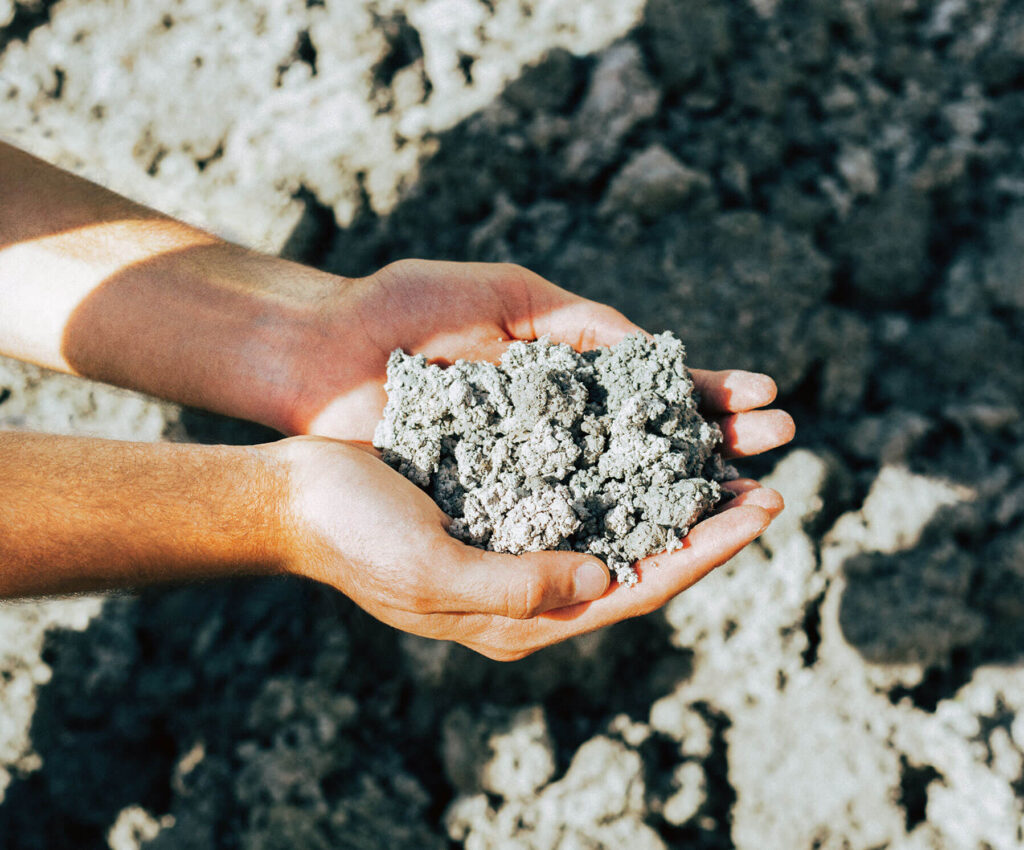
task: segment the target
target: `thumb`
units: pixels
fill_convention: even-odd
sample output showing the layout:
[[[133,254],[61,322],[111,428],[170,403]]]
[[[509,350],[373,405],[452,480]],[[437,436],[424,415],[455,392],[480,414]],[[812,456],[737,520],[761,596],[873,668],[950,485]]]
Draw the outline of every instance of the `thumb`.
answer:
[[[610,583],[609,571],[605,564],[595,557],[573,552],[534,552],[517,556],[486,551],[456,542],[458,551],[447,596],[451,613],[483,613],[518,619],[528,619],[547,611],[597,599],[604,594]]]
[[[616,344],[629,334],[644,333],[642,329],[617,310],[605,304],[590,300],[564,289],[529,272],[523,286],[516,290],[520,295],[506,319],[507,330],[517,339],[532,339],[547,335],[555,342],[567,343],[579,351]]]
[[[575,297],[545,315],[535,317],[534,326],[538,337],[548,333],[553,341],[568,343],[581,352],[600,346],[610,346],[619,342],[627,335],[646,332],[619,311],[607,305],[581,298]]]

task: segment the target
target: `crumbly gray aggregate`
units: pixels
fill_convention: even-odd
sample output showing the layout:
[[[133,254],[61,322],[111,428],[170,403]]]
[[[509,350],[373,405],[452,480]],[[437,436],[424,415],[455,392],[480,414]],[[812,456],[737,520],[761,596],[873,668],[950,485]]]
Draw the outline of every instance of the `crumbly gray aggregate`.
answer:
[[[449,532],[465,542],[495,551],[514,553],[557,549],[587,552],[602,558],[626,587],[639,581],[634,562],[650,554],[677,549],[690,528],[724,498],[720,482],[734,475],[715,450],[723,438],[718,426],[700,416],[694,384],[685,365],[685,346],[668,331],[652,338],[634,334],[613,347],[583,352],[545,340],[512,343],[498,364],[460,360],[446,369],[428,363],[425,357],[394,350],[387,365],[388,402],[373,439],[387,463],[428,491],[453,521]]]

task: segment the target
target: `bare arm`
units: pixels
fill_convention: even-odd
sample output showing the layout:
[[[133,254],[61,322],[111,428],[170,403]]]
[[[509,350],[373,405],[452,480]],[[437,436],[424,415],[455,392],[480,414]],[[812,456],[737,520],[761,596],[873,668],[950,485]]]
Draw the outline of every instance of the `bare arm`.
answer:
[[[4,484],[4,497],[0,502],[0,598],[139,586],[159,581],[181,581],[243,573],[270,574],[283,570],[285,541],[278,525],[283,497],[279,487],[272,486],[276,468],[256,449],[246,448],[127,443],[14,432],[0,434],[0,471]]]
[[[304,437],[248,448],[124,443],[83,438],[0,433],[0,468],[4,475],[5,497],[0,503],[0,598],[75,592],[240,575],[294,574],[332,585],[383,622],[416,634],[457,641],[493,658],[514,659],[574,635],[654,610],[732,555],[760,533],[782,506],[777,494],[739,482],[739,495],[723,512],[696,527],[682,550],[658,559],[662,567],[649,573],[636,591],[608,591],[608,571],[595,557],[571,552],[538,552],[519,557],[483,551],[463,544],[446,533],[449,520],[424,493],[366,451],[338,441]]]
[[[383,407],[386,357],[396,347],[442,360],[497,359],[510,340],[547,336],[580,349],[612,344],[640,328],[616,311],[563,290],[525,269],[504,264],[443,263],[404,259],[360,280],[347,279],[239,247],[142,207],[0,142],[0,332],[0,353],[229,415],[261,422],[289,434],[309,434],[368,441]],[[742,455],[767,450],[792,438],[792,421],[784,412],[755,410],[775,399],[775,384],[769,377],[736,370],[716,373],[694,370],[694,378],[726,432],[734,432]]]
[[[327,290],[338,290],[342,280],[287,261],[251,252],[136,204],[83,179],[75,177],[10,146],[0,144],[0,353],[181,402],[285,428],[284,413],[294,389],[291,367],[314,306]]]
[[[0,471],[8,487],[0,511],[0,596],[40,594],[239,573],[291,572],[332,584],[384,622],[414,633],[458,641],[496,658],[515,658],[569,636],[650,612],[757,537],[782,506],[780,496],[751,482],[733,482],[740,494],[724,511],[700,524],[637,592],[608,590],[608,569],[594,557],[568,552],[546,552],[517,557],[474,550],[446,534],[448,520],[428,496],[367,452],[338,440],[367,440],[383,406],[386,356],[396,346],[440,360],[496,358],[511,340],[546,335],[581,349],[614,343],[638,328],[616,311],[573,295],[518,266],[401,261],[361,280],[349,280],[233,246],[0,144],[0,352],[47,366],[271,425],[286,433],[324,435],[250,448],[143,445],[25,435],[0,435]],[[791,439],[794,425],[785,412],[756,409],[773,401],[776,387],[769,377],[740,371],[704,372],[693,372],[705,400],[705,413],[721,422],[728,455],[752,455]]]

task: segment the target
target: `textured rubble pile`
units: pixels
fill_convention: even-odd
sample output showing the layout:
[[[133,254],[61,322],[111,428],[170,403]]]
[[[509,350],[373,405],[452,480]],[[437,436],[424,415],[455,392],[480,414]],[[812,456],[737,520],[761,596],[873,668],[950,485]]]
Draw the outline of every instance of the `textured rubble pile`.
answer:
[[[615,346],[578,353],[567,345],[545,341],[512,343],[499,363],[459,361],[445,369],[427,363],[425,356],[393,351],[388,364],[388,403],[373,440],[387,462],[428,491],[453,521],[449,532],[465,541],[494,551],[516,553],[567,548],[600,556],[627,587],[639,580],[633,563],[649,554],[678,548],[691,527],[723,497],[719,482],[727,471],[715,449],[722,439],[719,427],[701,418],[682,343],[668,332],[651,339],[633,334]]]

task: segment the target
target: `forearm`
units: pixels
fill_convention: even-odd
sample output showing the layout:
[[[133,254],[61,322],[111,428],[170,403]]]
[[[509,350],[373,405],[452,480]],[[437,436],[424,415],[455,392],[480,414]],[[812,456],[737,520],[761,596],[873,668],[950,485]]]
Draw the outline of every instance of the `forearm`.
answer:
[[[0,352],[45,366],[286,429],[295,379],[294,362],[315,322],[318,303],[339,285],[339,279],[293,263],[246,250],[140,206],[0,143]]]
[[[0,434],[0,460],[5,494],[0,503],[0,598],[55,594],[144,585],[160,581],[185,581],[239,574],[270,574],[282,571],[285,533],[276,464],[260,448],[130,443],[9,432]]]

